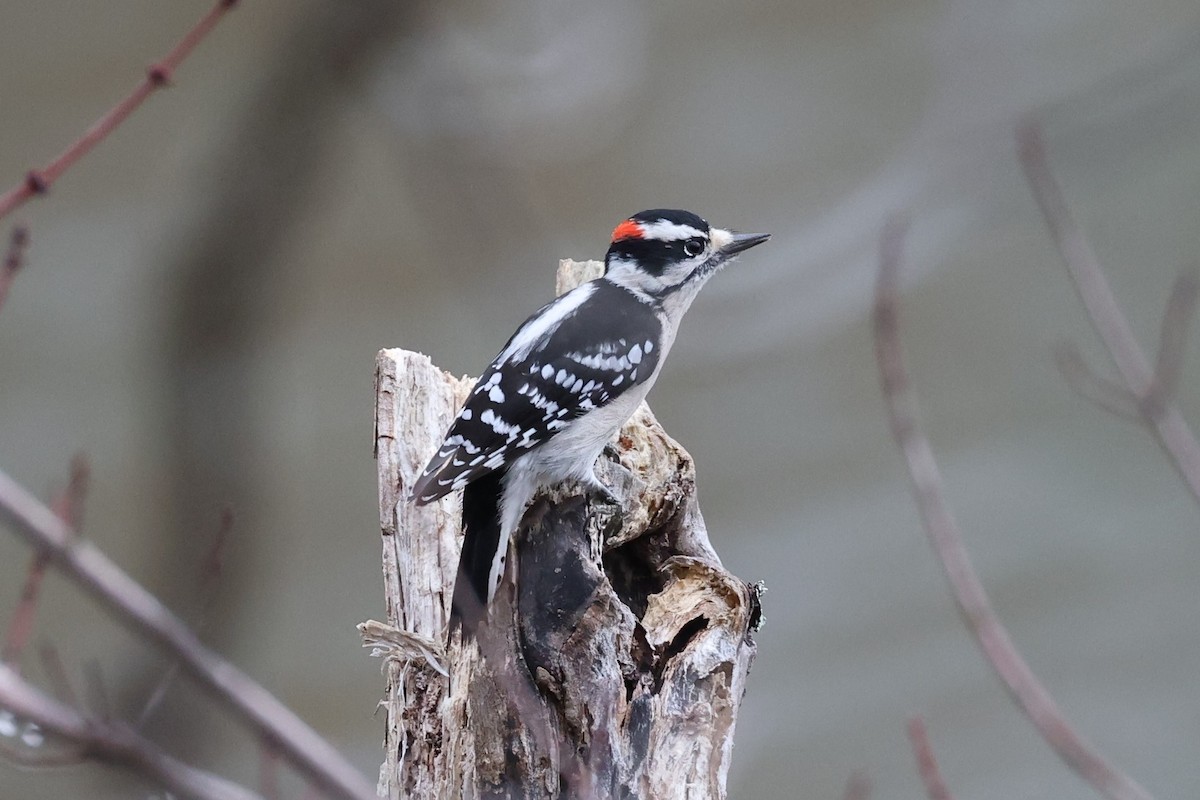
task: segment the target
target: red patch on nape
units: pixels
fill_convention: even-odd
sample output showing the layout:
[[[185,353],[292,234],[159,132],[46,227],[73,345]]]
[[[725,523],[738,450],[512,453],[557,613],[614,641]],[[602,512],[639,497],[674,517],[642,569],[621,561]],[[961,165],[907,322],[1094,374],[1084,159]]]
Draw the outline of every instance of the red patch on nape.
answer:
[[[644,235],[641,224],[631,219],[627,219],[618,225],[614,230],[612,234],[612,241],[615,242],[632,238],[642,239]]]

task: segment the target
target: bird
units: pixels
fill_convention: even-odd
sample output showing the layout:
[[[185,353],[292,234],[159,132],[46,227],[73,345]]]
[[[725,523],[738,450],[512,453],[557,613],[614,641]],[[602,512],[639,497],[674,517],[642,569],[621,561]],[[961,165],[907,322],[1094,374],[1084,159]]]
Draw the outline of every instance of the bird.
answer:
[[[410,499],[417,505],[426,505],[462,489],[464,538],[452,600],[448,637],[461,626],[464,641],[475,635],[502,579],[509,545],[529,502],[542,490],[571,480],[611,502],[616,500],[594,473],[596,460],[650,391],[675,340],[680,321],[708,279],[742,252],[768,240],[771,234],[737,233],[713,226],[693,212],[653,208],[630,216],[613,229],[602,276],[584,283],[540,308],[515,331],[476,383],[438,449],[411,488]]]

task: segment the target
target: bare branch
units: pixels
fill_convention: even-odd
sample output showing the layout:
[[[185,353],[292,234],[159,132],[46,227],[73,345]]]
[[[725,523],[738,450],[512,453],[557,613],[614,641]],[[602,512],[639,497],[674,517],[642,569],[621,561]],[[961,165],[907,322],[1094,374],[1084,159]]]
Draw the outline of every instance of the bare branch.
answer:
[[[34,196],[46,193],[61,175],[88,153],[114,130],[156,90],[168,85],[176,69],[209,33],[224,15],[236,5],[237,0],[217,0],[216,4],[192,27],[162,60],[148,68],[145,78],[126,96],[101,117],[55,159],[42,168],[29,171],[23,180],[0,197],[0,218],[5,216]]]
[[[1017,135],[1019,158],[1029,184],[1094,328],[1110,354],[1128,390],[1139,399],[1140,413],[1154,431],[1160,444],[1169,454],[1196,501],[1200,504],[1200,445],[1168,394],[1156,391],[1155,376],[1119,307],[1090,244],[1071,215],[1060,187],[1049,167],[1044,143],[1037,125],[1029,122],[1018,129]],[[1167,363],[1164,368],[1169,379],[1174,345],[1169,343],[1166,347]],[[1181,311],[1168,312],[1164,328],[1184,327],[1170,320]],[[1192,302],[1184,299],[1182,317],[1191,316],[1186,307]]]
[[[52,685],[57,699],[61,702],[72,707],[79,707],[78,697],[72,686],[58,650],[52,645],[47,643],[39,646],[39,654],[43,669]]]
[[[208,552],[201,564],[198,583],[199,603],[193,630],[198,636],[203,633],[209,620],[209,612],[216,595],[216,588],[222,571],[225,545],[233,524],[233,512],[229,507],[222,507],[220,514],[218,529]],[[147,699],[134,724],[135,728],[140,730],[157,709],[180,672],[180,664],[176,661],[170,664],[160,677]]]
[[[207,615],[216,596],[216,589],[223,571],[228,539],[234,525],[234,513],[230,507],[226,506],[220,509],[218,527],[199,571],[198,587],[200,596],[199,618],[196,627],[200,630],[207,622]]]
[[[78,746],[43,750],[11,745],[0,739],[0,759],[25,767],[36,768],[57,768],[78,765],[87,759],[83,749]]]
[[[872,789],[872,784],[866,773],[860,770],[855,770],[848,778],[843,794],[843,800],[869,800]]]
[[[96,760],[127,767],[154,780],[174,794],[198,800],[263,800],[258,795],[219,777],[192,767],[170,756],[122,723],[85,717],[73,709],[47,696],[26,682],[9,667],[0,665],[0,704],[18,717],[35,723],[47,732],[78,745],[79,753]],[[36,755],[22,759],[36,761]]]
[[[8,627],[0,660],[19,671],[20,658],[33,630],[40,589],[49,559],[44,552],[38,551],[31,558],[22,587],[21,595]]]
[[[94,657],[84,663],[85,694],[87,706],[91,711],[91,716],[107,721],[115,718],[100,664]]]
[[[0,308],[2,308],[7,297],[8,292],[16,274],[23,265],[25,252],[28,246],[29,234],[27,226],[23,225],[18,225],[13,228],[10,237],[10,242],[0,269]]]
[[[376,797],[374,789],[348,761],[295,714],[235,666],[206,648],[189,628],[161,602],[121,570],[89,541],[80,539],[44,505],[4,473],[0,471],[0,515],[34,547],[47,551],[51,563],[127,626],[172,655],[187,673],[259,734],[276,740],[282,757],[329,796],[349,800],[372,800]]]
[[[1191,272],[1180,275],[1176,280],[1169,296],[1161,327],[1160,342],[1154,375],[1154,383],[1161,403],[1171,402],[1175,398],[1183,367],[1188,328],[1195,315],[1198,290],[1197,276]]]
[[[920,775],[929,800],[953,800],[953,796],[947,788],[941,775],[923,719],[919,716],[914,716],[908,721],[907,730]]]
[[[1106,411],[1125,419],[1137,422],[1144,422],[1138,400],[1123,386],[1100,376],[1089,367],[1077,346],[1069,342],[1063,342],[1054,348],[1053,355],[1056,366],[1070,388],[1078,394]]]
[[[929,443],[921,429],[916,397],[910,386],[899,334],[898,305],[898,277],[905,226],[895,219],[883,231],[874,313],[876,353],[892,432],[904,458],[913,484],[913,493],[928,536],[944,570],[960,612],[986,658],[1025,715],[1062,760],[1109,800],[1150,800],[1148,792],[1100,756],[1092,746],[1077,733],[1023,659],[994,610],[970,560],[958,526],[947,503],[940,472]]]
[[[68,485],[55,499],[51,508],[63,523],[77,533],[82,530],[83,508],[91,478],[90,465],[85,454],[77,453],[71,460]]]
[[[28,567],[20,598],[9,625],[0,660],[20,671],[19,660],[33,630],[40,590],[48,560],[47,554],[40,549],[35,552]],[[89,468],[86,460],[80,453],[72,459],[69,484],[58,496],[51,506],[55,514],[66,524],[75,530],[80,530],[83,503],[89,478]]]

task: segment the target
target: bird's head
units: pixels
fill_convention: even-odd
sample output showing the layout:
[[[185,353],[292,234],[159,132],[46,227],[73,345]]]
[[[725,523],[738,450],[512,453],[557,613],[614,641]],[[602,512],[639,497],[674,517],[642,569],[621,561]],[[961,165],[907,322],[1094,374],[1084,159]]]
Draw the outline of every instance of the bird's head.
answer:
[[[654,209],[637,213],[620,223],[613,231],[612,241],[606,256],[606,278],[639,294],[664,303],[671,296],[679,296],[685,307],[711,275],[741,252],[770,238],[770,234],[742,234],[711,226],[702,218],[690,212],[670,209]]]

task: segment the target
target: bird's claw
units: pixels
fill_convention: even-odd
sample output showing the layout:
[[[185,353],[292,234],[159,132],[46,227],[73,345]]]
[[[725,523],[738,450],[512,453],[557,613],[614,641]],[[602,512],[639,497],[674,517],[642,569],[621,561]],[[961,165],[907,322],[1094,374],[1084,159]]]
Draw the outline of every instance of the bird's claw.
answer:
[[[624,506],[622,500],[600,480],[593,475],[592,478],[587,482],[588,490],[594,499],[603,504],[612,506],[619,509]]]
[[[598,484],[593,491],[603,503],[617,507],[622,507],[622,501],[612,491],[602,484]]]

